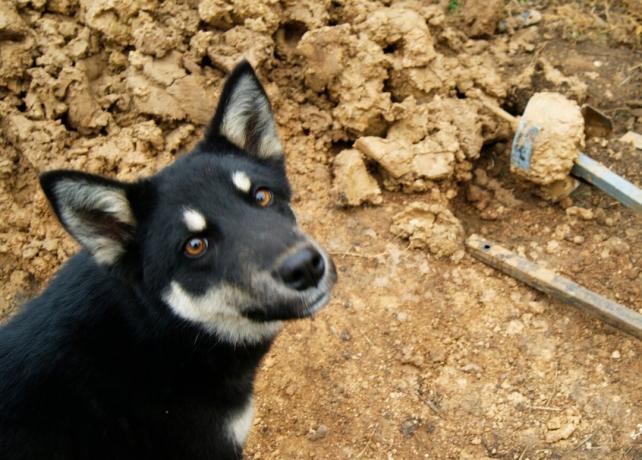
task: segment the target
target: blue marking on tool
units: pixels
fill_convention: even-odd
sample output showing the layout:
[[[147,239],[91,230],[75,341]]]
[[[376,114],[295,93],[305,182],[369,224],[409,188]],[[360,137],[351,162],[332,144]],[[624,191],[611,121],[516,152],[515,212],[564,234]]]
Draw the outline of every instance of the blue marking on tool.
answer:
[[[580,153],[579,157],[576,161],[571,171],[572,174],[583,179],[597,187],[626,206],[642,214],[642,190],[637,187],[625,179],[614,173],[603,165],[584,154]]]
[[[533,146],[533,142],[540,130],[540,127],[535,126],[528,128],[526,121],[522,119],[519,123],[516,133],[513,140],[511,155],[511,164],[524,170],[529,170],[530,166]]]

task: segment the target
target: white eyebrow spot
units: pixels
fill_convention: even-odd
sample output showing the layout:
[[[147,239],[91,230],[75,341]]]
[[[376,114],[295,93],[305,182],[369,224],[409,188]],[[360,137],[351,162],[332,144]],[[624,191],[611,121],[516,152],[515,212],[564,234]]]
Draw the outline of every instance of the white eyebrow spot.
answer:
[[[235,171],[232,176],[232,180],[235,186],[240,190],[246,193],[250,192],[251,186],[251,182],[249,178],[245,172],[241,171]]]
[[[188,208],[184,210],[183,219],[189,231],[194,232],[201,232],[206,229],[206,221],[204,216],[199,212],[193,209]]]

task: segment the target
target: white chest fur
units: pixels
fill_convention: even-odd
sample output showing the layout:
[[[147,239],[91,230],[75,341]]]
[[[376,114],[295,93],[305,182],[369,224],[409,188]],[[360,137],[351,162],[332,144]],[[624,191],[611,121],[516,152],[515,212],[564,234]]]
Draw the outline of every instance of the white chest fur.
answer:
[[[232,414],[227,423],[228,436],[240,446],[244,445],[252,425],[253,417],[253,402],[252,398],[249,398],[245,405],[236,412]]]

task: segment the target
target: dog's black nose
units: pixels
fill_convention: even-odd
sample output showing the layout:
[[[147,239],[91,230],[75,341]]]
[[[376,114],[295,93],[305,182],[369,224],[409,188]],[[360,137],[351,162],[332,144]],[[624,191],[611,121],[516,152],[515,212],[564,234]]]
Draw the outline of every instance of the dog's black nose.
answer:
[[[325,264],[323,256],[317,250],[312,247],[306,247],[291,255],[286,258],[277,270],[277,274],[288,287],[300,291],[316,286],[322,277],[325,271]]]

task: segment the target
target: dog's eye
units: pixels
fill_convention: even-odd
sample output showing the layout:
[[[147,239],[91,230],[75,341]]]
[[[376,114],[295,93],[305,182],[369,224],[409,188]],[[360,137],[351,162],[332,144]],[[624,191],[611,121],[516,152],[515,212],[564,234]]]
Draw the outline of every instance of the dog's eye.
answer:
[[[185,255],[191,258],[201,257],[207,251],[208,245],[208,239],[199,237],[195,237],[190,239],[185,243],[184,250]]]
[[[266,207],[270,205],[273,199],[273,195],[271,191],[266,188],[258,188],[254,193],[254,197],[257,204],[262,207]]]

